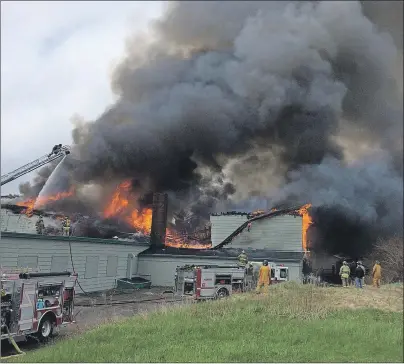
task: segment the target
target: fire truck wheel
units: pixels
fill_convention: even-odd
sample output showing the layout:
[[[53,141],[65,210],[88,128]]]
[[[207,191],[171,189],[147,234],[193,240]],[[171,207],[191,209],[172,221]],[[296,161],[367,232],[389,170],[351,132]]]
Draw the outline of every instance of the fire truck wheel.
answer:
[[[216,295],[218,299],[221,299],[227,297],[229,294],[228,290],[224,288],[223,288],[219,289],[219,290]]]
[[[48,340],[52,335],[53,331],[53,322],[51,318],[52,317],[45,317],[41,322],[38,331],[38,336],[39,340],[44,341]]]

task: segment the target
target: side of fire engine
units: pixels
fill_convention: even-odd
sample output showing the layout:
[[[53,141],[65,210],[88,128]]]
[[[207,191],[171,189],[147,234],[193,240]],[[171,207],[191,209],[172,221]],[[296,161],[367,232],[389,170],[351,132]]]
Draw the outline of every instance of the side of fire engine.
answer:
[[[188,265],[177,268],[175,278],[175,293],[182,296],[192,296],[197,300],[213,299],[222,298],[230,295],[235,292],[244,292],[252,290],[257,285],[259,268],[263,262],[250,262],[246,268],[235,266],[203,265],[203,266]],[[289,276],[288,267],[271,263],[271,283],[279,283],[289,281]]]
[[[253,271],[242,267],[236,266],[202,265],[204,266],[189,266],[177,267],[175,281],[175,292],[180,295],[185,296],[192,296],[197,300],[216,299],[225,297],[237,292],[244,292],[253,289]]]
[[[26,335],[34,335],[43,341],[52,336],[54,330],[69,323],[73,322],[74,318],[73,314],[74,306],[75,286],[77,279],[77,275],[73,275],[69,272],[47,273],[6,273],[2,272],[1,285],[1,340],[13,338],[17,341],[25,338]]]

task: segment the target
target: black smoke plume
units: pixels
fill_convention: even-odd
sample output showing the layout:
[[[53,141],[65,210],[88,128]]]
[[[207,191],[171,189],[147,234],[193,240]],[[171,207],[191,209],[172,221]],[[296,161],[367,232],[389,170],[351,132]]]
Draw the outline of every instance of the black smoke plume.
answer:
[[[365,230],[372,225],[369,241],[377,234],[402,229],[402,87],[397,80],[398,64],[402,58],[402,49],[396,45],[403,36],[397,30],[402,24],[402,17],[389,23],[383,15],[391,12],[392,3],[317,1],[169,2],[163,17],[149,26],[152,36],[136,36],[128,40],[127,55],[114,74],[112,86],[119,100],[96,120],[78,125],[73,132],[73,150],[70,168],[76,184],[102,183],[130,178],[138,181],[137,189],[144,194],[150,191],[169,191],[174,207],[191,201],[195,212],[205,214],[229,199],[232,204],[254,197],[269,199],[275,204],[312,202],[314,208],[326,207],[328,211],[343,211],[350,221],[360,220]]]

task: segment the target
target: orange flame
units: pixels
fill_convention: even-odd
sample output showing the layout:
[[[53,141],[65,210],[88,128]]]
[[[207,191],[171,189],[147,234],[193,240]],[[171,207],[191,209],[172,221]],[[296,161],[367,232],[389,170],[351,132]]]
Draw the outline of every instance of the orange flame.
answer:
[[[24,210],[24,213],[28,215],[32,215],[34,208],[39,208],[45,205],[50,202],[52,202],[66,198],[71,196],[75,193],[75,189],[72,187],[69,191],[61,192],[54,195],[47,196],[43,196],[36,198],[29,199],[21,202],[17,202],[16,205],[19,206],[23,206],[28,208]]]
[[[203,244],[195,240],[191,240],[187,238],[187,236],[182,235],[170,228],[168,228],[166,234],[165,245],[171,247],[177,248],[196,249],[209,249],[211,246],[211,244]]]
[[[251,214],[251,216],[255,217],[265,213],[265,211],[263,210],[255,210],[257,211],[253,211]]]
[[[134,206],[136,199],[131,193],[130,188],[131,184],[130,181],[123,181],[116,189],[110,201],[104,210],[103,215],[105,218],[118,217],[126,222],[131,226],[145,234],[150,234],[152,222],[152,209],[148,208],[140,210]],[[167,246],[179,248],[185,248],[202,249],[209,246],[205,245],[196,242],[187,242],[189,239],[171,228],[167,228],[165,244]]]
[[[307,235],[309,227],[310,227],[313,222],[308,210],[312,205],[311,204],[307,204],[303,206],[297,211],[302,217],[302,246],[305,252],[306,251],[308,250],[308,239]]]
[[[132,183],[128,180],[121,183],[116,189],[110,202],[109,202],[104,210],[103,215],[106,218],[116,216],[122,219],[131,226],[145,234],[150,234],[152,217],[152,211],[149,207],[140,211],[130,202],[135,200],[131,194],[130,188]]]

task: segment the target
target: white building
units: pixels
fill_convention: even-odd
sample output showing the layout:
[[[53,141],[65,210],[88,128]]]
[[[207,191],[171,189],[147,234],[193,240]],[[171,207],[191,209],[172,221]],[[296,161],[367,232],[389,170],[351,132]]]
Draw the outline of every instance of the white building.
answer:
[[[25,221],[22,226],[13,223],[13,229],[3,230],[3,219],[8,215],[2,212],[2,233],[0,243],[0,264],[2,268],[36,268],[43,272],[60,271],[74,271],[78,274],[81,287],[87,292],[99,291],[114,288],[118,278],[130,278],[136,275],[150,277],[153,286],[174,286],[175,267],[187,264],[234,264],[241,250],[245,250],[251,261],[261,261],[266,259],[277,264],[283,264],[289,267],[289,279],[299,281],[302,277],[302,260],[304,252],[302,246],[302,218],[291,210],[273,212],[247,220],[247,215],[230,218],[226,215],[212,217],[212,240],[215,236],[214,248],[205,250],[181,249],[150,246],[148,242],[101,239],[82,237],[45,236],[35,234],[35,221],[29,222],[30,218],[23,215],[19,221]],[[251,228],[248,232],[248,223],[251,223]]]
[[[247,214],[223,214],[219,215],[210,215],[211,233],[211,237],[212,247],[216,246],[222,242],[238,228],[245,222],[248,220]]]

